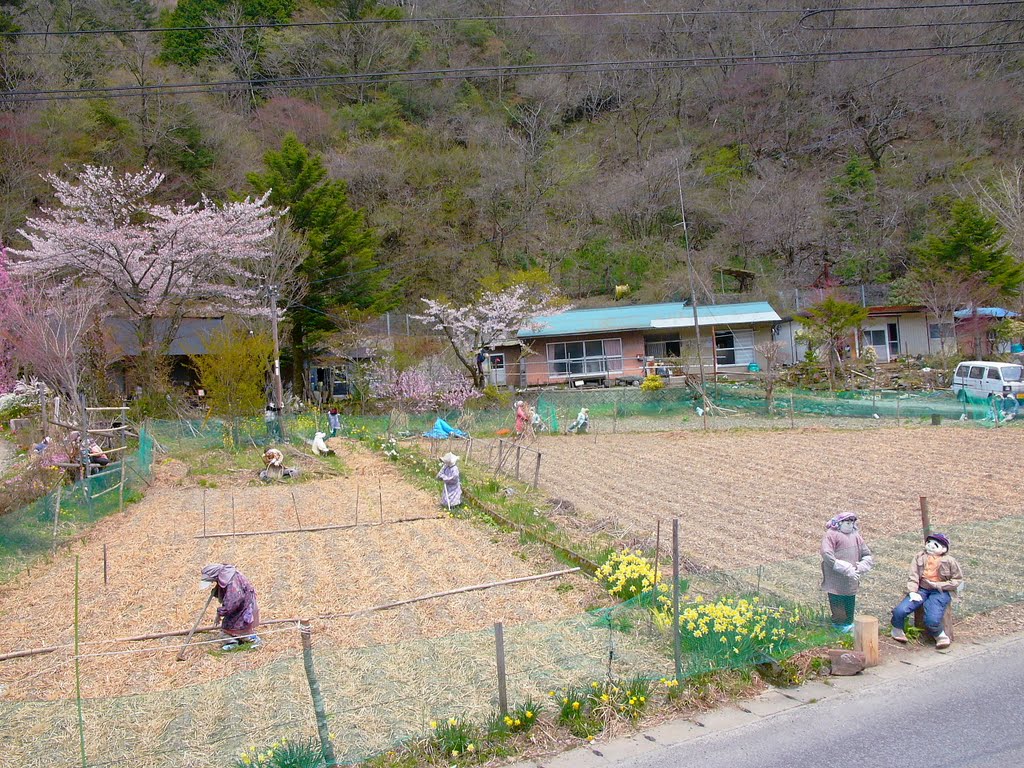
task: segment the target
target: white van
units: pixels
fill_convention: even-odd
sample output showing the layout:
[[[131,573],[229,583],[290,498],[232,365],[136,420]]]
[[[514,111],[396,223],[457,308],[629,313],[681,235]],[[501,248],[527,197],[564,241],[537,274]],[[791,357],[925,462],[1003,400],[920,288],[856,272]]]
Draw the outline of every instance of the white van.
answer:
[[[991,395],[997,396],[1004,393],[1020,400],[1024,400],[1024,366],[1018,363],[1010,363],[979,361],[965,361],[958,365],[953,376],[951,389],[962,403],[969,397],[973,400],[987,399]]]

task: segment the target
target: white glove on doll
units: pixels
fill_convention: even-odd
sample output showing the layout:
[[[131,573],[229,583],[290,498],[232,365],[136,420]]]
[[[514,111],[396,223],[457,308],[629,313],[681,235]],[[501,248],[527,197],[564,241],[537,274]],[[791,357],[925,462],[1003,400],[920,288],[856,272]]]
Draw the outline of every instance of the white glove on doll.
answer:
[[[873,559],[871,556],[867,556],[858,562],[855,567],[858,574],[862,575],[865,574],[871,570],[873,566]]]
[[[841,560],[836,560],[834,566],[834,570],[845,576],[857,579],[860,577],[859,576],[854,565],[849,562]]]
[[[909,599],[913,602],[923,602],[923,597],[919,593],[915,591],[908,594]]]

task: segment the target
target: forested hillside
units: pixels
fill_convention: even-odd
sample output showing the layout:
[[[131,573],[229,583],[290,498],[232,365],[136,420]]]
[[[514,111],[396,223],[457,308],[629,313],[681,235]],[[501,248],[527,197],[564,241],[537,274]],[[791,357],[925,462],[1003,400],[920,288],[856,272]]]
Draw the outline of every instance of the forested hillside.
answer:
[[[844,283],[893,281],[911,269],[925,235],[947,228],[956,199],[975,198],[999,215],[1012,247],[1022,240],[1013,219],[1024,215],[1015,171],[1024,141],[1021,71],[1024,3],[856,3],[829,2],[820,14],[749,0],[635,2],[499,0],[418,3],[334,0],[0,0],[0,240],[17,245],[24,219],[50,200],[42,173],[90,163],[131,170],[148,163],[168,174],[161,196],[223,199],[256,191],[274,174],[264,157],[293,133],[292,151],[321,161],[336,205],[364,211],[356,264],[386,279],[363,308],[417,305],[420,296],[466,297],[496,271],[543,267],[572,298],[613,297],[615,285],[629,283],[635,296],[649,301],[689,296],[679,201],[683,200],[699,282],[712,289],[768,291],[809,285],[825,270]],[[751,271],[741,285],[717,267]]]

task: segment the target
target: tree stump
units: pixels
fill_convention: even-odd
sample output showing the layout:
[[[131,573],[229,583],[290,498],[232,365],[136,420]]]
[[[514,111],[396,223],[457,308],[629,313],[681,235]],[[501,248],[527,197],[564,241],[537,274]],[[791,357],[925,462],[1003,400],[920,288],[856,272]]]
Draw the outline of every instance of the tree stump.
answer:
[[[879,623],[877,618],[872,616],[857,616],[854,620],[854,649],[865,656],[865,666],[870,667],[877,666],[880,662],[879,631]]]

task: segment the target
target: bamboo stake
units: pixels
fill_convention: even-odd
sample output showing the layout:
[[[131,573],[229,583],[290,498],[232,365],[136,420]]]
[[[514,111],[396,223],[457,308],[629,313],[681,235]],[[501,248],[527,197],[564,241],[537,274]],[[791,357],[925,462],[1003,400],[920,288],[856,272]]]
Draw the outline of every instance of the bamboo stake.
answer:
[[[330,530],[344,530],[360,527],[358,524],[332,524],[323,526],[313,526],[301,528],[274,529],[254,531],[242,531],[226,533],[211,533],[193,536],[197,539],[224,538],[307,532],[320,532]],[[365,524],[361,527],[378,527],[382,525],[391,525],[418,521],[446,519],[440,516],[422,516],[424,517],[411,518],[374,524]]]
[[[681,682],[682,674],[681,636],[680,632],[679,615],[680,591],[679,577],[680,565],[679,538],[679,518],[673,518],[673,539],[673,642],[675,673],[675,679]]]
[[[313,661],[311,627],[307,620],[300,621],[299,629],[303,650],[303,656],[304,668],[314,709],[322,752],[327,768],[335,768],[337,761],[330,738],[325,707]]]
[[[205,536],[207,532],[207,519],[206,496],[206,490],[204,487],[202,495],[203,526],[203,535]]]
[[[107,545],[108,544],[104,543],[103,548],[103,579],[105,587],[108,583],[108,558]]]
[[[82,768],[87,768],[87,763],[84,728],[84,720],[82,704],[79,647],[80,628],[79,613],[79,555],[75,556],[74,610],[74,626],[75,684],[78,720],[80,752]]]
[[[479,591],[498,587],[549,579],[578,572],[580,567],[566,569],[530,576],[457,588],[452,590],[424,595],[401,601],[370,607],[353,612],[321,615],[313,618],[321,620],[357,617],[406,605],[473,591]],[[188,630],[171,631],[111,639],[109,643],[135,642],[188,635]],[[20,650],[0,655],[0,661],[50,653],[67,648],[69,646],[51,646],[42,648]],[[261,626],[297,623],[299,618],[283,618],[277,619],[261,620]],[[195,632],[210,632],[220,628],[216,626],[198,627]]]
[[[357,484],[356,494],[355,509],[355,525],[358,525],[359,499],[360,489],[358,483]]]
[[[294,491],[291,491],[291,496],[293,503],[293,509],[300,529],[303,527],[302,524],[297,507],[297,503]]]
[[[124,501],[125,479],[126,473],[125,468],[126,466],[127,456],[122,454],[120,462],[119,498],[119,513],[123,513],[124,509]]]
[[[176,657],[177,662],[184,660],[186,650],[193,636],[197,630],[201,621],[214,597],[214,592],[212,588],[206,602],[197,617],[191,629],[188,633],[182,647]]]
[[[235,518],[235,507],[234,498],[232,494],[231,499],[232,523],[232,534],[234,534],[236,529]]]
[[[378,476],[378,490],[379,500],[380,520],[382,525],[384,521],[383,503],[382,498],[382,491],[381,480]]]
[[[494,623],[494,629],[496,648],[496,659],[498,690],[499,710],[503,716],[508,716],[507,691],[506,666],[505,659],[505,650],[502,621]]]

